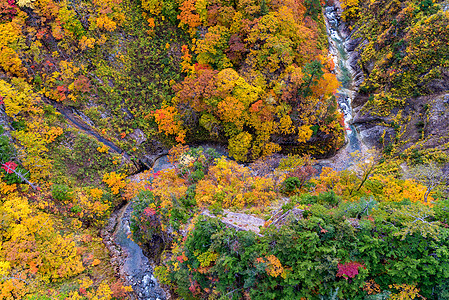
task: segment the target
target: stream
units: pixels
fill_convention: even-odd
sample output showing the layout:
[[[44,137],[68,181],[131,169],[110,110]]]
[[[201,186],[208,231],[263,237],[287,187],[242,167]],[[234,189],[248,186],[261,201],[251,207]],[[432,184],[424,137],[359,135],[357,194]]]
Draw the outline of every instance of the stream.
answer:
[[[151,260],[146,257],[139,245],[132,241],[131,236],[130,221],[133,210],[133,202],[129,201],[124,207],[112,214],[107,226],[102,230],[101,234],[105,244],[112,256],[111,262],[115,267],[117,272],[127,285],[132,285],[134,296],[132,299],[143,300],[162,300],[167,299],[166,293],[160,286],[153,274],[154,267]],[[153,172],[172,167],[169,162],[167,156],[162,156],[154,162]],[[140,173],[129,177],[130,181],[140,181]]]
[[[340,171],[350,167],[352,160],[351,154],[358,151],[365,153],[367,148],[363,143],[356,126],[351,123],[353,117],[352,102],[357,88],[353,81],[353,73],[348,61],[348,53],[346,50],[346,44],[350,38],[344,34],[345,25],[342,23],[340,15],[342,10],[338,2],[333,6],[326,6],[324,12],[329,44],[329,53],[333,60],[335,67],[335,73],[340,84],[336,96],[341,111],[344,115],[344,119],[346,135],[346,145],[341,148],[333,157],[318,161],[321,166],[331,167]]]

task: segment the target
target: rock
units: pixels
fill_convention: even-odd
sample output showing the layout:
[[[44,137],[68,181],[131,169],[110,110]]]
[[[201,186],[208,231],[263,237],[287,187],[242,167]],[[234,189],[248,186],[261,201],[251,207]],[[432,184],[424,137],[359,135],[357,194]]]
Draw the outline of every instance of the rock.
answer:
[[[75,109],[73,109],[73,113],[79,116],[83,121],[84,122],[90,126],[90,127],[95,128],[95,125],[93,121],[87,116],[82,112]]]
[[[447,104],[449,104],[449,94],[447,94],[442,97],[436,98],[428,102],[430,107],[428,113],[428,119],[427,123],[425,127],[425,132],[426,136],[431,135],[436,136],[440,136],[445,133],[447,133],[449,126],[449,119],[447,118],[449,111]],[[439,145],[435,141],[435,146]]]
[[[353,82],[353,85],[357,88],[364,80],[365,79],[364,74],[362,69],[358,64],[358,62],[360,58],[360,53],[356,51],[352,52],[350,52],[348,60],[348,63],[351,69],[351,73]]]
[[[349,38],[345,44],[345,48],[347,52],[353,52],[358,46],[361,43],[362,39],[361,37],[354,39]]]
[[[449,80],[441,79],[433,79],[426,85],[426,89],[432,94],[435,94],[449,90]]]
[[[235,229],[238,231],[252,231],[259,235],[260,229],[258,228],[265,224],[265,220],[247,214],[241,213],[236,213],[226,210],[223,211],[223,216],[217,217],[226,225]],[[201,213],[204,215],[211,218],[216,218],[217,216],[214,215],[207,210],[206,210]]]
[[[352,106],[353,110],[355,113],[358,112],[369,99],[369,97],[368,95],[364,95],[358,92],[356,92],[352,100]]]
[[[434,79],[427,83],[426,88],[428,90],[429,94],[436,94],[448,91],[449,89],[449,71],[446,70],[441,72],[440,78]]]
[[[141,162],[146,166],[149,168],[152,168],[156,160],[161,157],[168,154],[168,149],[166,149],[164,145],[154,139],[150,140],[145,141],[145,155],[141,157],[140,158]]]
[[[121,110],[123,113],[124,120],[130,120],[134,119],[134,115],[130,112],[128,108],[124,107],[122,107]]]
[[[366,62],[363,66],[363,67],[368,74],[369,74],[373,71],[375,64],[374,60],[373,60]]]
[[[350,52],[348,59],[348,62],[350,66],[353,70],[355,72],[356,72],[360,69],[361,70],[359,66],[358,65],[358,61],[361,57],[359,52],[355,51],[354,52]]]
[[[140,129],[135,129],[130,135],[129,133],[129,137],[135,140],[136,141],[136,145],[138,146],[144,142],[147,141],[147,138],[143,131]]]
[[[386,118],[371,114],[370,113],[369,111],[364,111],[363,107],[362,109],[358,110],[358,111],[353,117],[351,124],[361,124],[379,122],[387,122],[388,120]]]
[[[267,223],[269,223],[269,226],[274,226],[278,228],[292,221],[302,219],[304,210],[295,208],[292,209],[285,212],[282,209],[273,216]]]
[[[443,96],[443,102],[445,105],[449,105],[449,94],[447,94]]]
[[[393,128],[383,126],[379,125],[374,126],[366,129],[360,129],[360,136],[365,145],[369,148],[375,147],[379,149],[391,142],[394,136],[394,132]],[[384,136],[384,140],[382,144],[382,136]]]

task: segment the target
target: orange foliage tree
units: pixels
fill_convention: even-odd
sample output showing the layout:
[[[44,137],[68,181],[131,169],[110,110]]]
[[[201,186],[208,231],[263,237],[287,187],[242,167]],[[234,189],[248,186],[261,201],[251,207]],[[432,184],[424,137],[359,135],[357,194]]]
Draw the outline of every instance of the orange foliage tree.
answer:
[[[332,65],[326,57],[328,52],[319,50],[318,40],[320,33],[316,22],[306,17],[306,9],[300,1],[277,1],[270,4],[270,10],[256,19],[260,6],[252,0],[232,5],[221,3],[215,5],[204,1],[192,1],[188,0],[181,3],[180,26],[185,26],[190,33],[196,33],[201,26],[207,26],[207,31],[200,34],[200,38],[192,40],[194,57],[188,52],[188,48],[183,46],[183,56],[182,67],[188,74],[184,81],[174,87],[176,95],[172,102],[177,111],[173,108],[161,117],[156,115],[156,121],[163,132],[172,134],[184,123],[186,128],[185,135],[189,137],[200,129],[209,133],[210,138],[221,141],[228,140],[230,153],[235,158],[243,161],[269,155],[282,149],[280,144],[292,142],[297,145],[306,145],[314,135],[333,140],[325,150],[316,146],[316,151],[326,152],[342,144],[342,128],[339,122],[334,94],[338,86],[338,81],[331,71]],[[179,114],[176,119],[170,115]],[[245,145],[238,145],[241,140]]]

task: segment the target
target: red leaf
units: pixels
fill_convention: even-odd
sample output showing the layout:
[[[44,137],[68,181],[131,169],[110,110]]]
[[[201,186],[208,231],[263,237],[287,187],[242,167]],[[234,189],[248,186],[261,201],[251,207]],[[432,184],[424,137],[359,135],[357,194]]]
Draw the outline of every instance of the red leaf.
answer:
[[[9,162],[7,162],[2,165],[2,168],[9,174],[13,173],[17,166],[18,165],[11,161]]]

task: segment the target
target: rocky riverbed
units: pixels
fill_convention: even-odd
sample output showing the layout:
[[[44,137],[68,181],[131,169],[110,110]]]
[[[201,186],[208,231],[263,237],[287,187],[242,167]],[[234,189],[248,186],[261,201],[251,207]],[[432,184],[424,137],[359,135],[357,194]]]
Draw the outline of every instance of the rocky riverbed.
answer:
[[[168,299],[168,294],[161,288],[153,274],[154,266],[150,260],[144,254],[141,247],[131,239],[130,221],[133,208],[133,202],[129,202],[123,207],[112,214],[107,225],[101,232],[101,235],[105,244],[110,252],[111,257],[111,261],[120,277],[127,284],[132,286],[134,293],[133,299],[140,300],[163,300]],[[167,157],[163,156],[155,161],[153,169],[155,172],[170,167]],[[130,181],[140,181],[140,173],[130,177]]]

